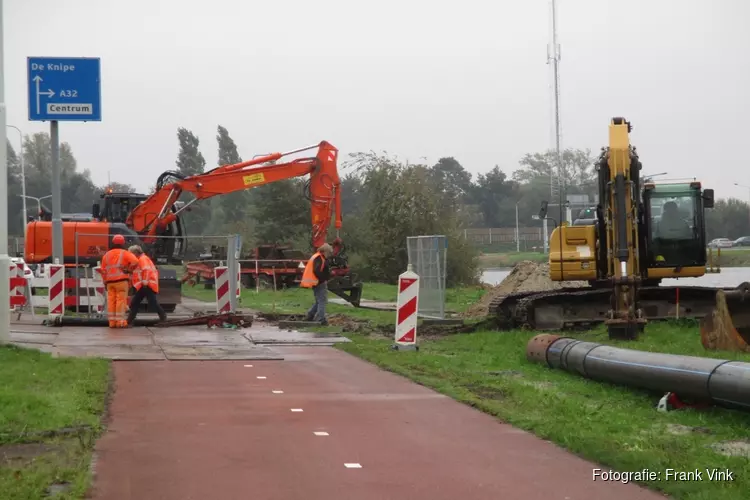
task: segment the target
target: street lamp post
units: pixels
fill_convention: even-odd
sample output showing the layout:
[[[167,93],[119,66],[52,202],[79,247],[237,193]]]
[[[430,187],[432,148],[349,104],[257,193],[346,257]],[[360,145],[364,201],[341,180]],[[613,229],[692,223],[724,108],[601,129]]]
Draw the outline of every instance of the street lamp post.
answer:
[[[42,210],[41,204],[41,200],[49,198],[53,197],[51,196],[53,195],[48,195],[40,198],[38,197],[23,195],[19,195],[24,198],[24,202],[26,198],[32,199],[37,201],[38,207],[38,214],[41,214]],[[24,221],[24,226],[26,222],[27,221]]]
[[[655,177],[666,175],[668,175],[668,172],[663,172],[654,174],[646,175],[641,175],[640,178],[640,184],[639,189],[643,189],[644,184],[648,181],[652,181],[654,176]]]
[[[648,179],[659,176],[668,175],[668,172],[660,172],[662,173],[650,174],[645,174],[640,177],[645,180]]]
[[[15,129],[19,135],[19,141],[20,147],[19,151],[20,157],[21,177],[22,189],[22,194],[21,196],[23,201],[22,230],[25,227],[28,214],[27,210],[26,201],[25,167],[24,157],[23,150],[23,135],[20,129],[13,125],[6,125],[7,127]]]

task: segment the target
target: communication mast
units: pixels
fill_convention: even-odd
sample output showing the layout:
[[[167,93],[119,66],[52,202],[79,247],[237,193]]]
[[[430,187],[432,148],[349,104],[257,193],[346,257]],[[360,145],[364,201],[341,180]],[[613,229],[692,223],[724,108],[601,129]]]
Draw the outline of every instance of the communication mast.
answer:
[[[558,224],[561,224],[563,220],[564,191],[562,170],[561,147],[561,132],[560,109],[559,100],[560,96],[559,73],[559,65],[561,58],[561,52],[560,45],[557,38],[557,18],[556,0],[551,0],[551,35],[552,41],[547,47],[547,64],[552,64],[553,85],[554,121],[555,143],[555,161],[556,165],[551,167],[550,172],[550,203],[558,198],[559,212]],[[548,238],[546,220],[545,218],[544,225],[544,242],[545,252],[548,252]]]

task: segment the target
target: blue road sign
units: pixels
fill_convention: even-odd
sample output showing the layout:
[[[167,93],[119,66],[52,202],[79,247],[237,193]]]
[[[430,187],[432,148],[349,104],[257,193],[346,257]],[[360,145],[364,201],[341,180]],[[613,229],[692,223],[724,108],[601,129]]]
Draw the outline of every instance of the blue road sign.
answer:
[[[27,62],[28,77],[29,121],[101,121],[101,99],[100,58],[72,58],[28,57]]]

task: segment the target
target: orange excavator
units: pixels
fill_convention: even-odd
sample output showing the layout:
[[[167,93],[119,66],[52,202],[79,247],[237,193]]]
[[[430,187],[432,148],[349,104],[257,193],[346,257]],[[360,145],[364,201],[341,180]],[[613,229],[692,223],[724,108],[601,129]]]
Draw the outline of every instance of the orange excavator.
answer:
[[[150,195],[108,192],[101,195],[104,205],[94,203],[91,215],[85,214],[62,215],[64,264],[69,268],[68,276],[80,275],[79,267],[83,265],[94,266],[111,246],[113,235],[123,234],[128,244],[140,244],[156,264],[181,264],[186,248],[186,232],[180,214],[199,200],[253,188],[274,182],[309,175],[303,194],[311,203],[312,234],[310,243],[313,250],[327,241],[329,227],[334,222],[336,237],[331,243],[334,249],[334,256],[330,261],[333,273],[328,289],[358,307],[362,286],[350,271],[344,245],[338,234],[342,224],[340,182],[337,166],[338,150],[328,142],[322,140],[319,144],[282,153],[273,153],[235,164],[221,166],[195,176],[185,176],[176,171],[167,171],[158,176],[155,192]],[[52,226],[48,216],[30,223],[26,227],[25,262],[39,264],[52,262]],[[173,311],[180,300],[181,281],[174,270],[160,269],[160,302],[167,312]],[[316,156],[297,158],[281,164],[277,162],[284,157],[317,148]],[[178,199],[185,192],[191,193],[195,198],[185,204]]]

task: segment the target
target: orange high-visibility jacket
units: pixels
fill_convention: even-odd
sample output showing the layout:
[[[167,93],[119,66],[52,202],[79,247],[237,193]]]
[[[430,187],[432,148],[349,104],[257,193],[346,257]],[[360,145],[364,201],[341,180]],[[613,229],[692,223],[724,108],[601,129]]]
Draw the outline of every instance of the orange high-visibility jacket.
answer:
[[[305,267],[302,278],[301,277],[300,287],[311,288],[318,285],[319,281],[314,272],[313,268],[315,259],[320,256],[325,263],[325,258],[320,252],[316,252],[308,261]]]
[[[158,273],[151,259],[147,255],[143,254],[138,258],[138,267],[133,271],[132,284],[137,291],[144,285],[149,287],[155,293],[159,293],[159,280]]]
[[[128,272],[136,268],[138,264],[138,259],[130,252],[124,249],[116,248],[108,251],[102,256],[100,273],[105,284],[129,279]]]

